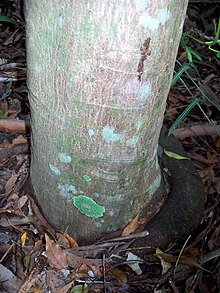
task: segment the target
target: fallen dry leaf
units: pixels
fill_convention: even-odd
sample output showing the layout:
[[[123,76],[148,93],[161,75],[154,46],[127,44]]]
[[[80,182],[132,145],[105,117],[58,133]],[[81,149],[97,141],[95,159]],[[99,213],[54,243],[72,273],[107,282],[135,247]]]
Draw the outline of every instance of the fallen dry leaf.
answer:
[[[57,289],[57,293],[67,293],[68,291],[72,286],[74,282],[75,281],[72,281],[66,285],[62,288],[61,287],[58,291]]]
[[[95,266],[100,267],[102,264],[102,260],[100,259],[89,259],[80,257],[74,254],[75,253],[66,252],[67,254],[68,265],[72,268],[75,269],[79,268],[82,264],[85,264],[89,266]]]
[[[215,177],[217,178],[213,178],[212,181],[214,189],[216,190],[219,195],[220,193],[220,177]]]
[[[127,236],[133,233],[138,228],[139,224],[139,214],[141,213],[138,213],[131,221],[124,229],[122,233],[122,237],[125,236]]]
[[[45,232],[46,248],[46,253],[48,258],[48,262],[51,268],[62,269],[67,268],[68,265],[66,252],[65,251],[61,249],[61,247],[52,240],[49,237]]]
[[[56,235],[56,239],[57,239],[59,244],[64,248],[77,248],[79,247],[77,243],[69,234],[57,232]]]
[[[5,192],[6,196],[9,195],[12,191],[14,187],[17,180],[17,176],[16,174],[12,174],[10,178],[7,182],[5,186]]]
[[[55,233],[54,229],[50,226],[41,213],[33,198],[29,196],[30,204],[31,202],[31,207],[33,210],[35,216],[42,226],[46,228],[50,233],[50,234],[55,235]]]
[[[15,226],[20,225],[24,225],[30,223],[30,220],[26,217],[21,218],[17,217],[12,217],[8,218],[4,217],[1,217],[0,226],[5,227]]]
[[[178,263],[190,266],[193,266],[199,269],[206,271],[210,273],[211,272],[205,269],[193,258],[184,256],[180,256],[180,257],[165,253],[164,253],[160,250],[157,247],[156,255],[162,258],[165,262],[170,263],[176,263],[178,259]]]
[[[99,278],[103,277],[103,275],[98,267],[94,266],[90,266],[86,264],[83,264],[72,273],[67,277],[69,277],[73,279],[79,279],[94,278]]]
[[[2,291],[0,292],[17,292],[17,291],[21,284],[23,282],[8,269],[1,264],[0,265],[0,282]]]
[[[22,208],[26,203],[28,199],[28,197],[29,196],[25,195],[20,198],[19,199],[17,205],[19,209],[23,209]]]
[[[205,177],[209,177],[209,178],[214,176],[213,169],[214,165],[213,167],[212,165],[204,169],[198,171],[199,174],[202,179],[207,178]]]
[[[70,248],[78,248],[79,246],[75,240],[68,234],[66,236],[67,241],[68,240]]]
[[[17,136],[19,137],[13,139],[12,142],[13,145],[26,144],[27,143],[27,139],[25,138],[21,135]]]
[[[114,275],[114,278],[115,276],[117,280],[121,283],[127,284],[128,282],[127,275],[121,270],[117,268],[111,268],[109,271],[110,273]]]

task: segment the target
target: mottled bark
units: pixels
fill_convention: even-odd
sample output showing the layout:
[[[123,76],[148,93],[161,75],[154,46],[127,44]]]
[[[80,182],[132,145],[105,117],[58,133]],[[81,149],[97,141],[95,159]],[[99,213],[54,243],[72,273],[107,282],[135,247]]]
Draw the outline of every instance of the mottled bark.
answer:
[[[50,222],[61,228],[67,227],[76,239],[84,243],[92,241],[101,235],[121,229],[147,204],[153,209],[151,202],[155,203],[154,195],[161,185],[161,177],[157,159],[157,145],[173,69],[188,0],[128,0],[124,1],[108,0],[99,1],[89,0],[85,1],[57,0],[26,0],[27,45],[28,83],[30,91],[32,138],[32,155],[31,174],[32,182],[37,198],[44,213]]]

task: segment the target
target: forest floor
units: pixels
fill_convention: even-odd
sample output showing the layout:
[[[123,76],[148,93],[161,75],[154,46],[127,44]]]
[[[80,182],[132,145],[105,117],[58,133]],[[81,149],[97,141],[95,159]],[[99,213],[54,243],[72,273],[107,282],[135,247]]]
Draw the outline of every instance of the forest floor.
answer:
[[[60,231],[51,227],[43,217],[34,200],[25,188],[29,176],[30,148],[30,134],[24,122],[29,120],[30,113],[26,83],[25,27],[23,16],[16,5],[20,1],[2,0],[0,4],[0,140],[0,292],[56,292],[60,293],[99,292],[150,292],[186,292],[215,293],[220,292],[220,147],[220,113],[219,109],[220,101],[220,57],[212,49],[219,50],[219,43],[210,48],[206,45],[186,36],[179,48],[175,70],[178,72],[182,63],[183,67],[191,62],[190,66],[171,89],[168,97],[164,123],[169,129],[183,111],[197,98],[198,102],[180,123],[174,134],[181,142],[202,178],[207,199],[201,222],[197,230],[187,238],[183,246],[174,245],[165,252],[154,249],[148,249],[142,259],[128,251],[123,253],[111,243],[95,244],[89,247],[79,247],[75,240],[65,231]],[[211,41],[217,32],[220,4],[193,4],[189,6],[183,32],[203,41]],[[205,93],[209,100],[203,98]]]

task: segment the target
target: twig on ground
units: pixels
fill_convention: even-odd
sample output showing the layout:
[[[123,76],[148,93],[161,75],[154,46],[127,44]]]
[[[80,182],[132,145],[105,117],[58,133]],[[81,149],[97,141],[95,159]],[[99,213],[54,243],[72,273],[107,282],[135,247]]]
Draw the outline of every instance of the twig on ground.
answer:
[[[24,120],[13,119],[9,119],[5,118],[7,119],[0,119],[0,131],[5,132],[11,132],[26,133],[27,131],[27,122]]]
[[[190,137],[199,136],[203,136],[207,135],[211,136],[213,135],[217,135],[217,131],[220,132],[220,125],[215,125],[215,129],[213,126],[207,125],[194,125],[196,126],[192,126],[178,129],[174,130],[173,134],[176,138],[183,139]]]

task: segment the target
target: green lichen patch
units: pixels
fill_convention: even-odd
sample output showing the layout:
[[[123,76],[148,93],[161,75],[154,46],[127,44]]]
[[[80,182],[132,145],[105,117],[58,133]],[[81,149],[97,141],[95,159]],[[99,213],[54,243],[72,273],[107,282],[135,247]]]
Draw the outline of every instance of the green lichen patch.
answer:
[[[78,196],[74,196],[73,201],[73,205],[82,213],[89,217],[97,218],[102,217],[105,211],[105,207],[98,204],[92,199],[84,195],[80,195]]]
[[[83,178],[85,181],[90,182],[92,181],[91,177],[87,175],[84,175]]]

